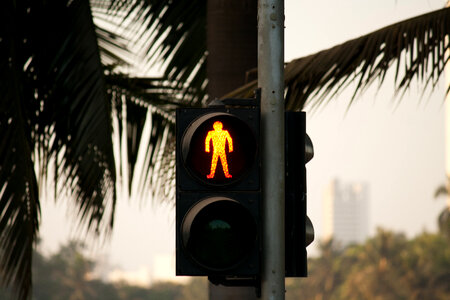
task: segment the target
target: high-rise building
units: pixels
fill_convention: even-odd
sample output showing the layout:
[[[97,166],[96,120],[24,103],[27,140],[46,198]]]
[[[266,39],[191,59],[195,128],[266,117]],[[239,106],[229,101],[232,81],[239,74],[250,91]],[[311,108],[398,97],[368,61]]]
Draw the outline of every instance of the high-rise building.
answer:
[[[362,242],[368,237],[369,229],[369,210],[368,185],[364,183],[358,183],[344,184],[335,178],[326,189],[324,195],[324,202],[323,209],[324,218],[323,239],[327,240],[332,238],[343,246],[353,243],[358,243]]]

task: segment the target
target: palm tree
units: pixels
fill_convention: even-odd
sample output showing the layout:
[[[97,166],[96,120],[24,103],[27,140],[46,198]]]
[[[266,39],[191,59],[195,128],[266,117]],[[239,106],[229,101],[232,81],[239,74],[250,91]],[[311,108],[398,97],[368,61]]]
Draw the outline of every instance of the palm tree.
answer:
[[[205,37],[207,1],[57,0],[2,1],[0,32],[0,138],[0,271],[4,284],[16,286],[17,298],[24,299],[30,294],[32,249],[39,231],[40,209],[40,195],[49,182],[54,183],[52,191],[56,199],[69,197],[85,230],[100,235],[112,229],[116,194],[116,181],[120,179],[121,189],[142,192],[165,193],[166,189],[158,190],[159,182],[173,183],[174,120],[173,113],[175,107],[204,105],[207,99],[207,45]],[[444,53],[449,47],[450,9],[444,9],[401,22],[319,53],[292,61],[286,65],[286,109],[299,110],[306,104],[321,104],[354,80],[358,81],[355,96],[377,78],[382,81],[387,70],[396,62],[397,91],[405,91],[415,76],[434,86],[448,60]],[[123,73],[131,66],[133,45],[137,45],[149,64],[161,62],[163,70],[162,78],[139,77]],[[244,96],[257,85],[251,78],[252,70],[248,70],[247,83],[228,95]],[[149,136],[145,137],[142,130],[149,123]],[[144,156],[138,156],[141,143],[146,151]],[[113,126],[117,143],[113,144]],[[236,6],[238,11],[246,6]]]
[[[115,174],[111,138],[111,124],[110,107],[104,86],[103,68],[100,61],[96,38],[88,1],[3,1],[1,10],[0,41],[1,102],[0,135],[3,143],[0,149],[1,182],[0,217],[0,267],[5,283],[16,283],[19,298],[26,298],[31,286],[31,268],[32,248],[38,234],[40,213],[39,183],[48,176],[59,184],[54,187],[57,194],[65,190],[70,192],[78,209],[77,213],[92,229],[103,231],[105,223],[112,223],[112,215],[108,212],[113,210],[115,199]]]
[[[450,203],[448,202],[450,198],[450,177],[447,178],[447,183],[440,186],[436,189],[434,197],[437,198],[443,195],[447,197],[447,204],[439,215],[438,218],[438,227],[440,232],[445,236],[450,239]]]

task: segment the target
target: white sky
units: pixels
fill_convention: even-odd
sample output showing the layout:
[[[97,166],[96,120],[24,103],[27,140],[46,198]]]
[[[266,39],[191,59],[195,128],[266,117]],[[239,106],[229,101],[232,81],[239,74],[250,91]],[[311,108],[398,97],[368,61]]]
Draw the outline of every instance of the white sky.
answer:
[[[373,87],[347,111],[347,105],[352,93],[351,88],[324,108],[308,114],[307,128],[315,149],[315,158],[307,165],[308,175],[308,213],[314,225],[317,237],[321,235],[322,210],[322,192],[333,178],[338,178],[345,182],[365,182],[369,184],[370,204],[370,228],[372,235],[378,226],[404,232],[411,236],[424,230],[435,231],[437,215],[445,205],[444,199],[435,200],[433,196],[435,189],[445,181],[444,154],[444,108],[443,101],[446,87],[443,80],[435,93],[420,99],[420,86],[407,93],[399,105],[393,98],[393,89],[388,79],[378,92]],[[286,0],[285,61],[322,50],[404,19],[440,8],[445,5],[445,0],[333,0],[312,1]],[[130,271],[142,272],[143,267],[155,275],[153,257],[174,253],[174,212],[172,206],[147,203],[127,202],[118,200],[115,228],[111,240],[95,252],[111,265]],[[68,239],[71,226],[67,221],[67,211],[43,200],[41,232],[42,248],[48,251],[55,251],[59,245]]]

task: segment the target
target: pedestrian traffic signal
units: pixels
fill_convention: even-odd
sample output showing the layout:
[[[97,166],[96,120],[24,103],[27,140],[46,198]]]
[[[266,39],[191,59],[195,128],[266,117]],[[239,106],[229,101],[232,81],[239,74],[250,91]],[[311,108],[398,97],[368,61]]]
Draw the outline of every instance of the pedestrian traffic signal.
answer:
[[[303,112],[286,112],[285,117],[285,170],[286,172],[285,181],[285,261],[286,277],[307,277],[307,254],[306,247],[314,240],[314,230],[311,222],[307,215],[307,206],[306,171],[305,164],[312,159],[314,154],[312,142],[306,133],[306,114]]]
[[[249,278],[257,276],[260,270],[260,244],[261,240],[260,217],[260,160],[259,137],[260,115],[259,106],[224,106],[219,107],[178,109],[176,113],[176,137],[177,141],[176,160],[176,274],[193,276],[202,275],[223,279],[230,278]]]
[[[257,157],[257,137],[255,136],[256,124],[248,124],[254,122],[254,110],[244,109],[233,109],[232,113],[216,108],[206,108],[202,109],[186,109],[180,110],[180,116],[177,120],[182,137],[180,141],[181,147],[181,162],[183,168],[178,170],[188,177],[183,177],[179,183],[182,190],[198,189],[202,187],[215,188],[219,186],[232,185],[240,182],[251,171]],[[252,174],[243,182],[245,190],[251,179],[256,184],[256,174]]]

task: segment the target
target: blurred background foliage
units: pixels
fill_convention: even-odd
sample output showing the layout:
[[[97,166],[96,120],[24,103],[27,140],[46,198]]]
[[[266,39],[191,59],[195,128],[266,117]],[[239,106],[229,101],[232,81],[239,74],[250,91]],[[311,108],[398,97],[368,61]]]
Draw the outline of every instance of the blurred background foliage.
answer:
[[[289,278],[286,282],[286,300],[301,299],[384,299],[448,299],[450,291],[450,240],[442,232],[434,233],[425,232],[412,238],[408,238],[403,234],[379,228],[375,236],[363,243],[342,247],[333,240],[320,243],[320,255],[309,259],[309,278]],[[152,299],[165,300],[206,300],[208,296],[207,281],[205,277],[193,277],[186,285],[169,282],[160,282],[147,287],[135,286],[125,282],[107,282],[95,275],[98,262],[85,255],[81,243],[73,241],[60,247],[59,251],[50,255],[44,255],[38,250],[34,252],[33,277],[35,284],[32,294],[32,300],[104,300],[148,300]],[[0,290],[0,299],[12,299],[8,291]]]

